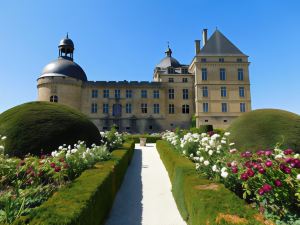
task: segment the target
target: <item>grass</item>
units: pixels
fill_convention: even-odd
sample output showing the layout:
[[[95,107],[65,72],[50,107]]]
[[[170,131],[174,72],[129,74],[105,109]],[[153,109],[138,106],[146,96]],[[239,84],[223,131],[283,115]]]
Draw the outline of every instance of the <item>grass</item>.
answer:
[[[165,141],[157,141],[157,149],[169,175],[172,185],[172,189],[173,195],[180,213],[183,218],[189,225],[222,224],[247,224],[251,225],[260,224],[264,224],[264,220],[262,216],[258,214],[256,210],[252,208],[232,192],[224,187],[222,184],[212,182],[201,176],[196,172],[194,164],[189,160],[180,155],[174,148],[172,145]]]
[[[13,224],[21,225],[25,224],[62,225],[78,225],[82,224],[89,225],[96,225],[103,224],[112,206],[116,194],[121,184],[133,154],[134,146],[134,141],[128,141],[123,146],[123,147],[112,152],[112,159],[108,161],[98,163],[94,168],[84,171],[80,177],[79,177],[68,186],[63,188],[56,193],[49,199],[39,207],[34,210],[30,215],[22,217]]]
[[[30,102],[12,108],[0,114],[0,134],[8,137],[5,144],[6,153],[12,156],[22,157],[29,153],[36,155],[40,155],[42,148],[44,153],[48,153],[56,149],[63,144],[74,144],[79,140],[86,141],[88,145],[94,143],[98,144],[100,140],[100,135],[96,126],[84,115],[78,111],[69,107],[57,103],[41,102]]]
[[[235,142],[237,149],[244,150],[257,151],[261,149],[271,149],[275,147],[276,143],[282,142],[282,148],[291,148],[300,153],[300,116],[296,114],[289,112],[281,110],[269,109],[261,109],[252,111],[241,116],[234,121],[228,129],[231,133],[231,138],[233,142]]]

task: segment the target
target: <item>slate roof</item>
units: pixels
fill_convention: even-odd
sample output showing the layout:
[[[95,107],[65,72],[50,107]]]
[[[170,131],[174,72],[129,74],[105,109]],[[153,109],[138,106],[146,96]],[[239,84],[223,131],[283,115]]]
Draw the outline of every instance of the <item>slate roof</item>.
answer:
[[[203,46],[200,52],[200,55],[215,56],[213,55],[220,56],[247,56],[242,52],[229,40],[218,30],[216,30],[208,40],[204,47]]]

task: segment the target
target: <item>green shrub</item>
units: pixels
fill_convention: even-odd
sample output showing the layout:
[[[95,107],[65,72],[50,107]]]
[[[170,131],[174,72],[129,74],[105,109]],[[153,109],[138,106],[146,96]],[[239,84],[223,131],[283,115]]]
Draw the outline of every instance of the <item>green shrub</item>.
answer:
[[[133,139],[135,143],[140,143],[140,138],[147,138],[146,143],[156,143],[157,140],[161,140],[161,136],[157,136],[146,134],[139,134],[135,135],[129,135],[128,134],[127,139]]]
[[[195,133],[199,133],[199,134],[203,133],[207,133],[208,132],[213,131],[213,126],[211,125],[200,125],[200,127],[198,128],[194,127],[190,128],[190,132]]]
[[[49,199],[39,207],[33,210],[31,214],[25,217],[19,219],[13,223],[18,225],[29,224],[54,225],[78,225],[82,224],[89,225],[96,225],[103,224],[111,209],[116,194],[121,184],[129,163],[133,154],[134,144],[132,140],[131,142],[126,142],[120,149],[112,151],[112,159],[108,161],[97,163],[95,167],[86,171],[68,186],[63,188],[56,193]]]
[[[14,156],[23,157],[27,154],[40,155],[42,149],[44,153],[49,153],[63,144],[72,144],[77,143],[78,140],[85,141],[88,145],[100,143],[100,134],[96,126],[84,115],[78,111],[66,106],[57,103],[41,102],[30,102],[12,108],[0,114],[0,134],[7,136],[5,148],[7,154]]]
[[[156,146],[162,160],[168,172],[172,185],[172,192],[178,208],[184,220],[191,225],[214,224],[236,224],[237,219],[244,222],[241,224],[263,224],[263,222],[259,222],[257,218],[263,219],[257,214],[256,210],[251,209],[243,200],[227,189],[221,184],[215,183],[200,176],[196,171],[193,163],[186,158],[182,157],[179,153],[175,151],[174,147],[166,141],[158,141]]]
[[[300,116],[296,114],[289,112],[281,110],[271,109],[259,109],[261,110],[256,110],[246,113],[235,120],[233,122],[228,129],[231,134],[231,138],[233,142],[235,142],[237,148],[241,150],[245,150],[256,151],[263,149],[274,148],[277,142],[282,142],[282,148],[291,148],[300,153]]]

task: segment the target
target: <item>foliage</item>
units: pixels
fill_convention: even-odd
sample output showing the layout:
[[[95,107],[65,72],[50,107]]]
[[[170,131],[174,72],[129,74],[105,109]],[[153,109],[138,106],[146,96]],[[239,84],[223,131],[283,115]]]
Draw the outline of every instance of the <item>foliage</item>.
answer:
[[[146,138],[146,142],[149,143],[156,143],[157,140],[161,140],[161,135],[159,134],[142,134],[128,135],[130,134],[124,136],[126,137],[124,138],[129,139],[133,139],[135,143],[139,143],[140,142],[140,138]]]
[[[300,116],[296,114],[289,112],[281,110],[269,109],[262,109],[260,110],[255,110],[244,114],[235,120],[233,122],[228,129],[231,134],[231,138],[236,143],[236,147],[241,150],[246,151],[255,151],[259,149],[267,149],[272,148],[278,143],[282,143],[282,148],[286,149],[291,148],[300,154]]]
[[[118,133],[116,128],[113,126],[110,131],[102,132],[100,132],[100,134],[102,138],[101,142],[111,151],[121,146],[124,140],[124,135],[120,133]]]
[[[30,102],[12,108],[0,114],[0,133],[8,135],[7,136],[5,152],[11,156],[25,157],[24,156],[29,153],[35,155],[40,155],[42,149],[44,154],[50,153],[59,146],[63,144],[73,144],[80,140],[84,141],[89,145],[94,144],[100,144],[100,136],[97,127],[84,115],[78,111],[69,107],[57,103],[41,102]]]

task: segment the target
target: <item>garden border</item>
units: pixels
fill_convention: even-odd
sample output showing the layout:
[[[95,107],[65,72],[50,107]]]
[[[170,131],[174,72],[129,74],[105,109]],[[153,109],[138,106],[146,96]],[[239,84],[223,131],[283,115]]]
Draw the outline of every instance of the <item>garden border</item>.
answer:
[[[69,185],[61,189],[39,207],[33,210],[31,214],[22,217],[16,220],[14,223],[19,225],[26,224],[39,224],[48,225],[52,224],[58,225],[77,224],[96,225],[103,224],[110,211],[115,197],[121,185],[128,166],[132,158],[134,151],[134,140],[127,140],[123,145],[123,146],[113,151],[111,160],[97,163],[94,168],[85,171]]]

